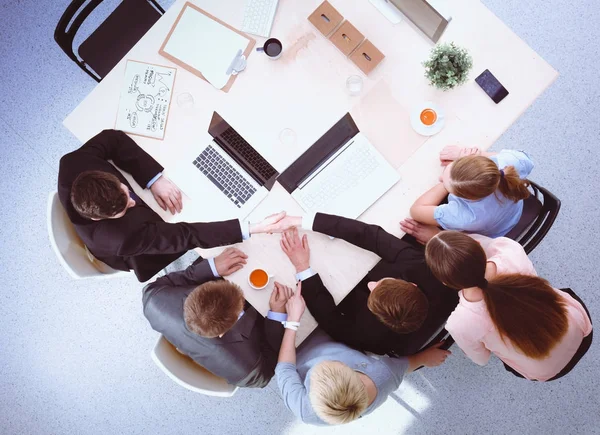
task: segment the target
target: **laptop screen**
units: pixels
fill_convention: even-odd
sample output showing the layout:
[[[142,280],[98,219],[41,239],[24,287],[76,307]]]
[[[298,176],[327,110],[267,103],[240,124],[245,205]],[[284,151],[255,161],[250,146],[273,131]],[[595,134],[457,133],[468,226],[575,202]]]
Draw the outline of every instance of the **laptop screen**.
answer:
[[[424,33],[434,42],[438,41],[449,22],[446,18],[439,13],[427,0],[388,0],[393,4]]]
[[[306,179],[326,161],[342,147],[346,142],[360,132],[354,121],[348,112],[329,130],[295,161],[278,177],[277,181],[290,193],[291,193]]]

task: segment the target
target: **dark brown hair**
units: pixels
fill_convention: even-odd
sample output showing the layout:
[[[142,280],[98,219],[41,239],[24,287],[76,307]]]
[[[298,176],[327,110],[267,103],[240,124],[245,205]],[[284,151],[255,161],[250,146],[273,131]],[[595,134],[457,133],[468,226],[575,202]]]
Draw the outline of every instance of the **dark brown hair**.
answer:
[[[189,294],[184,303],[184,320],[189,330],[201,336],[209,338],[213,338],[225,333],[237,322],[238,318],[244,307],[244,298],[243,293],[240,287],[233,283],[225,280],[217,280],[207,282],[199,286]]]
[[[110,218],[122,212],[127,206],[129,199],[128,195],[122,190],[119,178],[112,174],[101,171],[85,171],[78,175],[72,185],[70,194],[71,202],[76,211],[82,216],[89,219],[105,219]]]
[[[427,317],[429,306],[428,300],[422,291],[416,286],[411,283],[398,279],[385,279],[376,286],[369,296],[367,304],[370,311],[385,325],[397,333],[401,334],[405,334],[413,332],[419,329]]]
[[[479,243],[467,235],[456,231],[442,231],[426,244],[426,261],[435,277],[448,286],[457,290],[473,287],[482,287],[485,302],[492,321],[503,340],[507,339],[519,350],[528,357],[539,360],[545,358],[566,333],[568,328],[568,321],[565,303],[547,281],[538,277],[519,274],[499,274],[488,282],[485,277],[487,259],[485,252]]]
[[[471,200],[478,200],[486,197],[499,190],[503,196],[512,201],[517,202],[530,196],[528,188],[530,184],[528,180],[520,178],[519,174],[513,166],[507,166],[501,172],[494,161],[487,157],[471,155],[463,157],[456,160],[453,164],[450,170],[450,183],[454,194],[459,197]]]

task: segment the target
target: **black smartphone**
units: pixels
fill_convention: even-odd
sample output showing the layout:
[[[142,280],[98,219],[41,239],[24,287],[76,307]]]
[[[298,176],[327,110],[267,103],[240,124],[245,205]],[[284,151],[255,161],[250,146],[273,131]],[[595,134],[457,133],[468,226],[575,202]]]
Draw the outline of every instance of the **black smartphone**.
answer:
[[[505,98],[509,93],[507,90],[496,78],[487,68],[486,70],[475,79],[476,83],[484,90],[493,101],[497,104]]]

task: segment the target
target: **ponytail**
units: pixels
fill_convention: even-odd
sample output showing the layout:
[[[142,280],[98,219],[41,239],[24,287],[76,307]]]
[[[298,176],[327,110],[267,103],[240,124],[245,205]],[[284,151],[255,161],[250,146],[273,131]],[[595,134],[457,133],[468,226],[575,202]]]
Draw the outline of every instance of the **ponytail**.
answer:
[[[482,289],[488,312],[503,341],[508,340],[517,349],[529,358],[540,360],[548,356],[556,344],[558,344],[568,330],[568,321],[565,303],[547,281],[538,277],[519,274],[505,274],[496,276]]]
[[[498,190],[507,198],[514,202],[517,202],[527,198],[531,195],[528,189],[530,182],[525,179],[521,179],[514,166],[506,166],[503,170],[499,171],[501,175],[498,186]]]
[[[453,164],[450,170],[450,184],[453,192],[456,196],[470,200],[477,200],[482,199],[494,193],[498,190],[508,199],[514,202],[517,202],[530,196],[528,188],[530,184],[528,180],[521,179],[516,169],[512,166],[507,166],[503,170],[499,170],[495,162],[488,157],[471,155],[457,159]]]
[[[543,359],[564,336],[568,328],[568,322],[565,304],[548,282],[538,277],[518,274],[499,274],[488,282],[485,277],[487,258],[484,250],[477,241],[465,234],[455,231],[441,231],[426,244],[425,254],[427,264],[435,277],[449,287],[459,290],[472,287],[480,287],[483,291],[484,299],[492,321],[503,340],[509,340],[513,346],[527,356],[534,359]]]

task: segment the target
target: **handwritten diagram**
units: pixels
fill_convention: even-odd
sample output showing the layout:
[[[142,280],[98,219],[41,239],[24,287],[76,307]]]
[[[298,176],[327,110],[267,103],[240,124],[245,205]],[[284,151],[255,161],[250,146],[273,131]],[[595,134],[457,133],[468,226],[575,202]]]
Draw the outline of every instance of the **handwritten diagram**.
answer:
[[[126,67],[124,82],[120,98],[116,124],[115,128],[134,134],[156,138],[163,139],[164,137],[176,72],[175,68],[166,67],[129,60]]]

